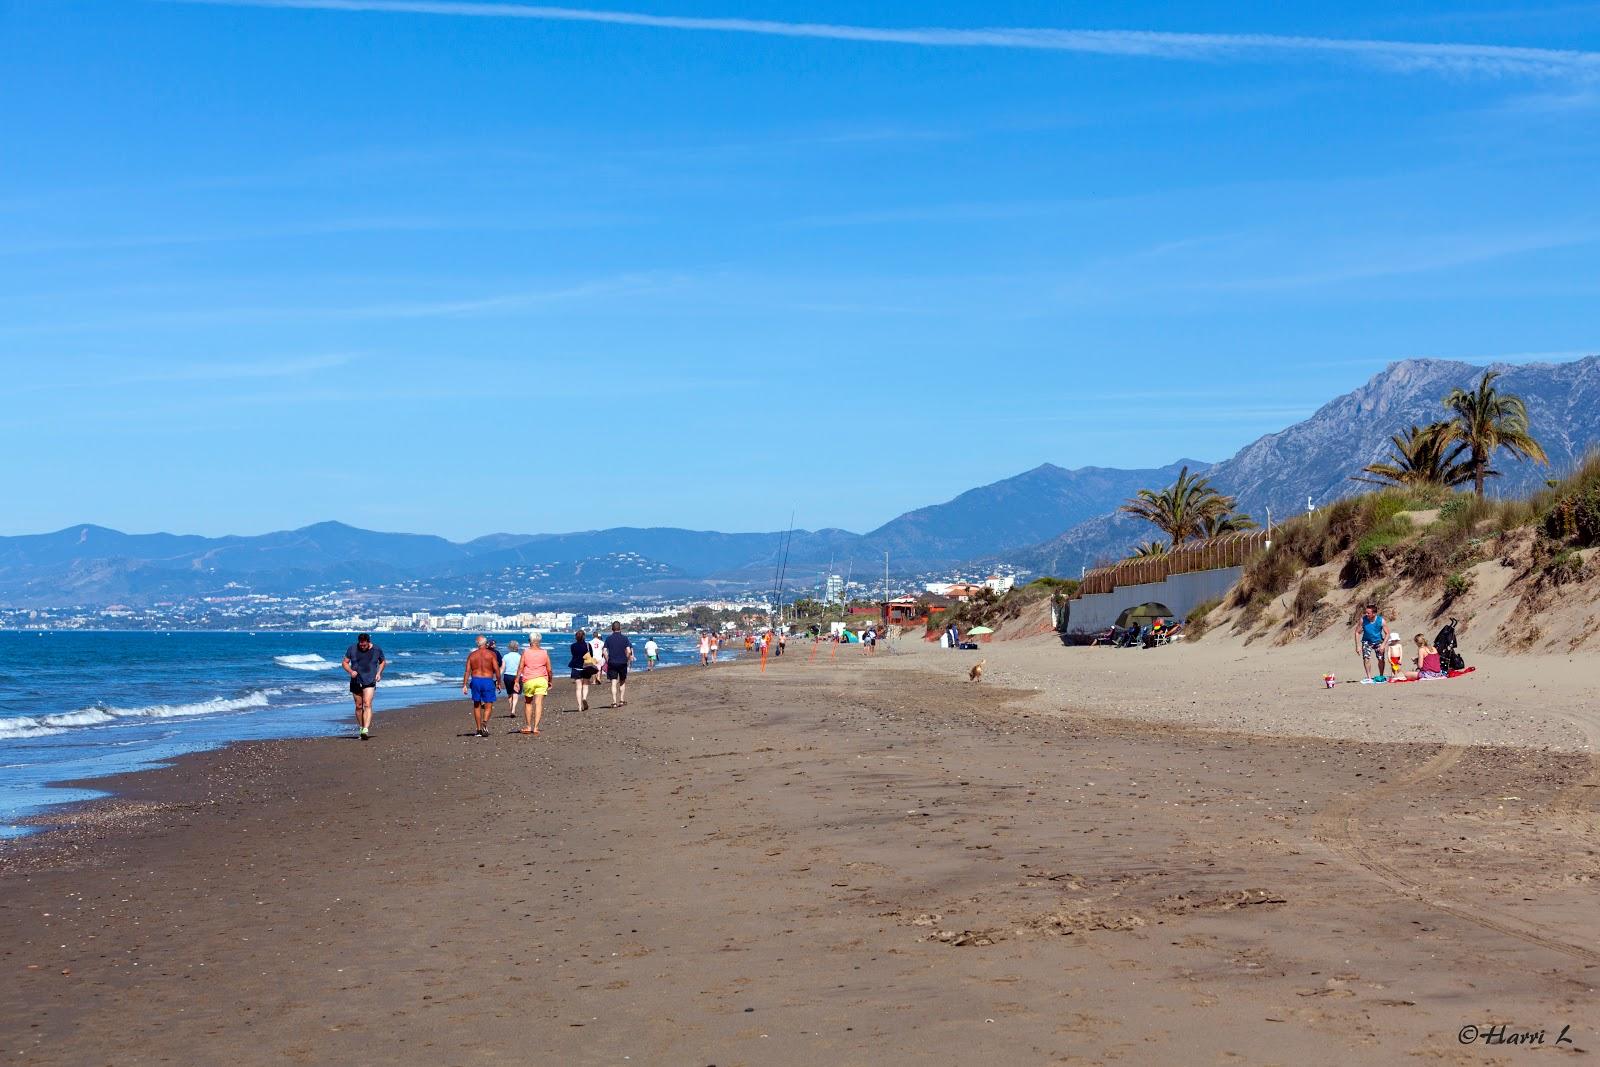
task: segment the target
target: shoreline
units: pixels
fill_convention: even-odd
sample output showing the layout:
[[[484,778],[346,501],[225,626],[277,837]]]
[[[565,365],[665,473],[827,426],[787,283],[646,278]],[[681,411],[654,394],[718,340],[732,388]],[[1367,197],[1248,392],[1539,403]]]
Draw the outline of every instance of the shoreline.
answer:
[[[237,1062],[679,1062],[734,1063],[1211,1060],[1384,1063],[1404,1054],[1452,1056],[1458,1027],[1490,1020],[1583,1030],[1600,965],[1591,816],[1577,798],[1593,771],[1587,756],[1524,749],[1223,734],[1198,727],[1037,710],[1038,693],[966,683],[935,662],[880,656],[811,663],[803,656],[645,678],[621,711],[547,712],[545,734],[471,738],[465,701],[413,705],[380,719],[374,742],[292,739],[236,745],[121,778],[76,839],[37,834],[0,873],[0,957],[16,980],[0,988],[0,1053],[41,1063],[203,1061],[226,1039]],[[1472,1062],[1499,1062],[1493,1049],[1471,1049]]]
[[[241,630],[219,636],[239,639],[213,648],[222,670],[200,677],[186,662],[166,663],[171,642],[159,636],[128,646],[139,659],[120,687],[84,691],[76,701],[37,690],[32,676],[47,677],[54,661],[73,660],[73,650],[93,645],[85,634],[63,633],[41,637],[53,650],[0,688],[0,741],[9,748],[0,775],[0,843],[36,835],[35,825],[54,825],[49,814],[95,799],[105,778],[164,762],[191,751],[204,751],[248,740],[326,736],[340,732],[353,719],[335,648],[303,644],[298,636],[281,634],[261,639]],[[460,643],[452,637],[439,640],[399,642],[400,650],[391,649],[391,669],[378,697],[379,716],[417,704],[453,699],[460,663],[438,654]],[[674,668],[687,657],[685,641],[662,636],[666,660],[658,669]],[[315,666],[289,663],[313,658]],[[304,654],[302,644],[320,654]]]

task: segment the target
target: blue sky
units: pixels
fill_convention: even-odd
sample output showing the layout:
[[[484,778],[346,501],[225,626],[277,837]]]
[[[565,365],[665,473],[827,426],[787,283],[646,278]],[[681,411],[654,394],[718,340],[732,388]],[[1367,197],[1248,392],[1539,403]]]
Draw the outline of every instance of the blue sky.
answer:
[[[326,0],[249,4],[0,0],[0,446],[10,458],[0,533],[36,532],[88,520],[128,529],[250,533],[324,519],[457,536],[631,524],[736,529],[876,525],[897,513],[1039,464],[1157,465],[1181,456],[1220,459],[1405,357],[1561,359],[1600,350],[1600,3],[1086,4],[645,3],[581,10]]]

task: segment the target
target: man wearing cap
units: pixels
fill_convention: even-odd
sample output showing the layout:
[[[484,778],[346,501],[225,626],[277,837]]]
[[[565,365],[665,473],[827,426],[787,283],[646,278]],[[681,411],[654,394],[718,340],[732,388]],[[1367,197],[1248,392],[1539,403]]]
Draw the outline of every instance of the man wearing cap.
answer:
[[[342,665],[349,676],[360,740],[369,740],[375,690],[386,665],[386,660],[383,651],[373,643],[369,634],[360,633],[355,644],[348,647]]]

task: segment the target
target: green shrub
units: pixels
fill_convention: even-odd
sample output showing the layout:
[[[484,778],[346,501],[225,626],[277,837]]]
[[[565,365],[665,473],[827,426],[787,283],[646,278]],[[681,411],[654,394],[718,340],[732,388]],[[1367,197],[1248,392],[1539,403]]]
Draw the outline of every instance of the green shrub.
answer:
[[[1560,550],[1545,561],[1541,569],[1541,577],[1550,583],[1557,586],[1581,580],[1584,576],[1585,569],[1583,560],[1577,551],[1569,548]]]
[[[1456,494],[1440,507],[1438,520],[1442,522],[1451,522],[1469,510],[1476,497],[1471,494]]]
[[[1446,579],[1444,587],[1444,597],[1447,604],[1452,602],[1468,594],[1474,586],[1474,576],[1469,573],[1458,572],[1450,574]]]
[[[1243,606],[1258,596],[1274,597],[1287,590],[1290,585],[1303,568],[1303,562],[1296,554],[1280,545],[1276,545],[1254,559],[1246,566],[1243,578],[1236,592],[1236,603]]]
[[[1588,455],[1572,475],[1555,484],[1544,494],[1537,494],[1529,504],[1542,510],[1541,529],[1552,540],[1587,546],[1600,544],[1600,451]]]
[[[1341,580],[1348,586],[1358,585],[1384,572],[1386,568],[1387,551],[1406,540],[1411,534],[1410,519],[1391,513],[1387,518],[1361,536],[1356,543],[1350,559],[1341,572]]]
[[[1299,621],[1309,616],[1323,601],[1330,588],[1329,581],[1318,575],[1309,575],[1301,581],[1293,602],[1293,619]]]
[[[1209,599],[1198,604],[1191,609],[1186,618],[1184,632],[1188,640],[1197,640],[1206,633],[1209,628],[1210,622],[1209,617],[1223,602],[1219,599]]]
[[[1069,596],[1075,593],[1081,584],[1079,579],[1046,576],[1042,576],[1031,581],[1025,588],[1039,588],[1062,593]]]

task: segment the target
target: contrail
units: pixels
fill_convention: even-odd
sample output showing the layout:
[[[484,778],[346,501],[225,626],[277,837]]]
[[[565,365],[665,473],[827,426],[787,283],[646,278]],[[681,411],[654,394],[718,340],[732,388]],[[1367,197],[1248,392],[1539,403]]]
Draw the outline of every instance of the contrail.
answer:
[[[1086,30],[1035,28],[893,28],[732,18],[708,18],[489,2],[443,2],[439,0],[174,0],[178,2],[230,6],[595,23],[688,31],[762,35],[930,47],[1026,49],[1170,59],[1272,58],[1299,55],[1359,58],[1401,70],[1497,76],[1549,77],[1600,80],[1600,52],[1510,46],[1247,34],[1176,33],[1132,30]]]

